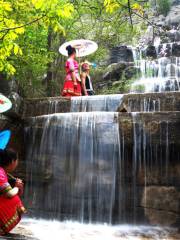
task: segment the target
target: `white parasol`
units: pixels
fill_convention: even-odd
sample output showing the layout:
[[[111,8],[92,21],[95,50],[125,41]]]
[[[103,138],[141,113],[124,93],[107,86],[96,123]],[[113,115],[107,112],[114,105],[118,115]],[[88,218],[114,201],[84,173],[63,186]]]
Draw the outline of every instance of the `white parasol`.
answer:
[[[1,94],[0,95],[0,113],[6,112],[8,110],[12,107],[12,103],[11,102],[8,98]]]
[[[66,48],[69,44],[70,45],[76,49],[77,58],[78,57],[83,57],[89,55],[93,53],[97,50],[98,46],[94,41],[82,39],[78,39],[80,40],[74,40],[67,42],[66,42],[60,46],[59,51],[62,55],[67,56],[68,56],[68,54]]]

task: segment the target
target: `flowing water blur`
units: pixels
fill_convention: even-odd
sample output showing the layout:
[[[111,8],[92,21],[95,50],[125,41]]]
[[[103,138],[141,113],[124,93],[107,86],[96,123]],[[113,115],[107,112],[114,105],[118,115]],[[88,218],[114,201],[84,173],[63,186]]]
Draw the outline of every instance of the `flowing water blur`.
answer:
[[[124,94],[115,94],[111,95],[95,95],[90,97],[88,96],[76,97],[72,97],[71,102],[71,112],[90,112],[97,111],[116,112],[122,101],[123,95]]]
[[[164,227],[165,228],[159,227],[144,226],[122,225],[117,225],[113,226],[105,224],[86,224],[77,222],[69,221],[60,222],[56,221],[50,221],[39,219],[40,220],[30,219],[26,219],[21,223],[20,227],[15,229],[14,233],[18,234],[19,232],[25,236],[24,240],[47,240],[51,239],[56,240],[62,239],[65,240],[85,240],[83,239],[90,240],[123,240],[173,240],[178,239],[179,235],[176,234],[176,229]],[[11,239],[15,240],[22,239],[14,235]]]
[[[158,54],[157,53],[158,58],[156,59],[151,59],[147,57],[146,59],[143,59],[142,55],[143,55],[141,50],[139,51],[136,49],[132,49],[134,58],[135,65],[139,70],[140,74],[139,75],[139,79],[135,81],[132,85],[131,90],[131,92],[156,92],[175,91],[179,91],[180,89],[179,80],[180,82],[180,58],[178,57],[173,57],[161,56],[159,50],[157,50]],[[166,49],[167,49],[167,43],[162,46]],[[159,45],[155,47],[157,48],[155,49],[159,49]],[[172,44],[171,47],[171,53],[172,51]]]
[[[52,239],[75,240],[87,239],[94,240],[105,239],[109,240],[122,239],[138,240],[151,239],[163,240],[177,239],[172,237],[176,233],[176,229],[171,228],[153,227],[149,224],[156,224],[147,200],[147,194],[150,184],[154,185],[160,179],[161,183],[169,184],[169,163],[176,154],[175,146],[169,143],[172,137],[170,132],[171,124],[167,121],[151,121],[154,112],[160,111],[160,99],[147,98],[140,102],[140,109],[148,114],[149,118],[146,122],[140,113],[132,113],[124,115],[121,122],[121,115],[117,111],[122,102],[123,95],[109,95],[105,96],[78,97],[72,99],[70,113],[58,113],[40,116],[26,119],[25,129],[27,180],[24,199],[29,211],[30,218],[23,221],[20,227],[26,231],[25,235],[40,240]],[[52,101],[49,112],[56,112],[58,101]],[[158,220],[166,225],[166,220],[171,221],[166,216]],[[128,107],[133,110],[133,101],[128,101]],[[159,136],[155,143],[153,137],[156,133]]]
[[[83,222],[85,219],[92,222],[92,219],[102,222],[106,221],[110,223],[112,220],[113,209],[115,198],[116,165],[119,160],[119,132],[117,118],[118,113],[93,112],[95,113],[76,113],[56,114],[30,119],[29,125],[26,129],[26,139],[28,147],[27,156],[27,171],[29,174],[28,178],[31,179],[30,185],[26,187],[26,198],[32,208],[34,208],[37,216],[47,217],[48,213],[50,218],[62,218],[63,212],[69,214],[68,218],[71,219],[75,216],[75,218]]]

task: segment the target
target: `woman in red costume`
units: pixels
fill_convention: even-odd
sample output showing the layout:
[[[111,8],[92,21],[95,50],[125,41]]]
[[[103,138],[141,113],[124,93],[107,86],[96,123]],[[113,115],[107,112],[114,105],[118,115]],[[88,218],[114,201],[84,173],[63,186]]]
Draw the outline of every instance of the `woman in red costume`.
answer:
[[[25,214],[25,209],[19,197],[22,193],[23,189],[23,184],[21,180],[20,179],[16,179],[15,184],[16,185],[12,188],[10,184],[8,183],[8,179],[7,174],[12,172],[13,171],[14,171],[17,166],[18,162],[17,155],[14,151],[10,150],[0,150],[0,235],[5,235],[11,231],[19,222],[21,220],[21,216],[24,212]]]
[[[81,81],[78,70],[78,62],[75,60],[76,56],[76,50],[70,45],[66,47],[66,49],[68,53],[69,58],[67,60],[65,65],[66,75],[64,84],[62,94],[62,96],[68,97],[75,96],[81,96]]]

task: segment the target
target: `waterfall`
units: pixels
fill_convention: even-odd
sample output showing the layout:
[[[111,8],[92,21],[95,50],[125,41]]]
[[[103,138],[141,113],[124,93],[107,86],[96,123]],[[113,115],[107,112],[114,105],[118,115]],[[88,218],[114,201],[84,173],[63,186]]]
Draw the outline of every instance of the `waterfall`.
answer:
[[[103,112],[96,111],[92,112],[81,112],[59,113],[30,118],[26,119],[25,136],[27,175],[27,182],[25,196],[25,201],[29,208],[29,212],[35,217],[41,217],[46,219],[75,220],[82,222],[133,223],[146,222],[145,216],[151,220],[151,206],[148,205],[151,198],[151,191],[161,191],[161,185],[165,185],[173,184],[172,170],[169,166],[173,164],[173,159],[180,159],[176,146],[173,142],[174,134],[172,131],[171,123],[167,120],[167,114],[163,115],[160,113],[164,120],[160,120],[157,113],[131,113]],[[157,189],[150,187],[158,184],[160,185]],[[170,221],[168,217],[163,219]]]
[[[64,219],[63,218],[64,213],[68,219],[75,219],[81,221],[86,221],[112,222],[113,209],[115,202],[115,188],[117,169],[117,163],[119,160],[119,145],[118,114],[111,112],[93,112],[89,113],[74,113],[56,114],[34,118],[31,118],[26,129],[26,141],[28,145],[27,152],[27,170],[29,174],[28,178],[31,179],[30,185],[26,187],[27,191],[26,199],[27,199],[36,216]]]
[[[72,97],[71,104],[71,112],[86,112],[101,111],[105,111],[107,112],[112,111],[116,112],[122,101],[123,95],[124,94],[114,94],[112,95],[97,95],[89,97],[88,96],[78,97]]]
[[[134,58],[135,66],[140,69],[140,78],[133,83],[131,88],[131,92],[146,92],[144,93],[153,92],[180,91],[180,84],[179,86],[180,76],[180,57],[172,56],[172,52],[173,44],[162,44],[160,45],[155,45],[154,47],[156,50],[157,58],[147,57],[143,50],[133,49],[133,54]]]
[[[146,96],[148,97],[140,98],[140,99],[138,103],[139,107],[139,111],[142,112],[156,112],[160,111],[161,107],[161,102],[160,98],[156,97],[157,98],[150,97]],[[134,112],[132,111],[136,110],[137,106],[137,101],[134,101],[136,100],[130,98],[129,100],[128,98],[128,108],[130,112]]]
[[[24,220],[24,228],[29,231],[39,240],[45,240],[51,238],[58,240],[60,235],[64,240],[97,239],[105,238],[114,240],[118,239],[131,238],[139,240],[143,237],[150,239],[165,239],[177,232],[176,228],[154,227],[150,225],[176,225],[179,221],[179,214],[178,169],[180,158],[179,145],[174,141],[180,138],[178,130],[179,122],[179,113],[173,112],[170,121],[168,112],[160,112],[160,98],[148,94],[145,99],[138,98],[139,109],[144,112],[120,113],[116,112],[122,101],[122,95],[102,96],[73,98],[71,104],[71,113],[57,113],[25,118],[25,133],[26,183],[24,201],[28,209],[30,219]],[[129,108],[133,111],[135,102],[132,97],[127,103]],[[60,107],[58,100],[54,105]]]

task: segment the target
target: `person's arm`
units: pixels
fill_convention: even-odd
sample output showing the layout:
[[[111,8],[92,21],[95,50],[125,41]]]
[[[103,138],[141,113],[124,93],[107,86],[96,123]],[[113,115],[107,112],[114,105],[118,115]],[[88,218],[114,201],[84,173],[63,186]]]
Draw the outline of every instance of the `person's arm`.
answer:
[[[11,198],[18,194],[19,190],[18,187],[13,187],[15,188],[11,188],[5,195],[6,197]]]
[[[85,83],[86,79],[86,75],[87,74],[83,73],[81,75],[81,81],[82,89],[86,97],[88,95],[86,90]]]
[[[71,71],[71,74],[72,80],[74,84],[74,85],[78,85],[77,84],[76,76],[74,71]]]
[[[19,179],[16,180],[15,187],[12,188],[8,181],[7,180],[6,176],[2,176],[1,174],[0,179],[0,194],[3,195],[8,198],[11,198],[18,194],[19,195],[21,195],[23,192],[23,184],[21,180]]]
[[[9,185],[8,189],[9,188],[6,193],[6,196],[10,198],[13,197],[18,194],[20,197],[23,193],[23,185],[24,185],[21,179],[17,178],[16,181],[14,189],[13,187],[12,189],[10,185]]]

